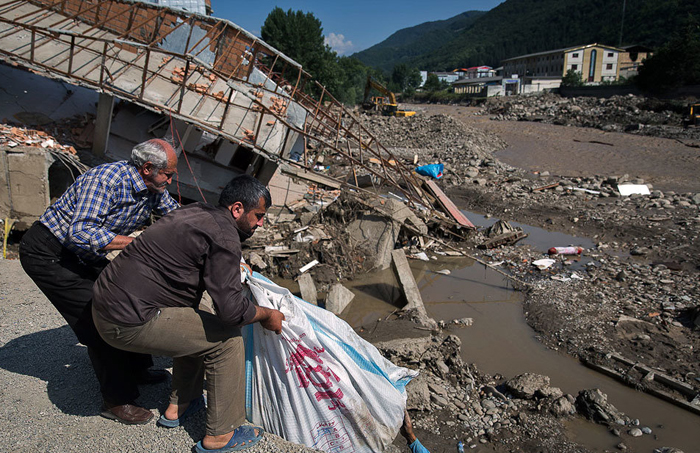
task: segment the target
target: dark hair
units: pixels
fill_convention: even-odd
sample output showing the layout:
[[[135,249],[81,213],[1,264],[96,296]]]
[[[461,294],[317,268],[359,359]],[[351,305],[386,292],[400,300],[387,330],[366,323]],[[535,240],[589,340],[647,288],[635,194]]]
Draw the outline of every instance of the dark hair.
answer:
[[[257,208],[261,197],[265,200],[265,208],[268,209],[272,203],[270,192],[260,181],[249,175],[240,175],[233,178],[222,191],[219,198],[218,205],[224,207],[228,207],[237,202],[241,202],[245,211]]]

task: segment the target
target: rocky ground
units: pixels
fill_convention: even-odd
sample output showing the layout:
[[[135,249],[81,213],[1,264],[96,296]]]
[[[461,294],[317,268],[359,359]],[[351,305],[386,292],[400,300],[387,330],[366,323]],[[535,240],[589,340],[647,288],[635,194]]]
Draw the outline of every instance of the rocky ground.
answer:
[[[540,334],[539,338],[551,348],[564,350],[573,356],[624,372],[629,368],[611,359],[610,353],[615,353],[677,379],[698,391],[700,387],[699,346],[700,309],[698,272],[700,268],[698,233],[700,229],[700,188],[696,177],[683,183],[693,191],[679,193],[652,186],[650,195],[620,196],[616,185],[624,183],[646,184],[642,178],[606,173],[605,161],[600,162],[598,174],[586,176],[564,176],[551,174],[547,171],[531,172],[507,165],[495,157],[503,143],[497,138],[490,139],[482,127],[485,121],[458,114],[465,108],[438,106],[412,106],[424,115],[439,112],[441,116],[430,116],[428,121],[449,130],[459,130],[449,112],[462,120],[463,133],[446,133],[451,139],[439,142],[439,151],[424,147],[420,137],[415,141],[417,150],[422,150],[420,163],[442,162],[447,165],[442,184],[458,205],[468,210],[593,239],[597,246],[583,253],[594,258],[576,280],[569,280],[573,274],[566,269],[571,262],[556,256],[553,268],[539,272],[531,262],[542,257],[542,253],[511,245],[478,253],[485,261],[502,262],[501,267],[525,283],[521,288],[526,292],[525,307],[528,323]],[[625,130],[625,124],[649,123],[632,131],[648,130],[671,123],[675,128],[668,137],[674,140],[683,135],[676,113],[641,110],[645,101],[635,98],[602,101],[581,99],[567,100],[552,96],[500,99],[478,111],[471,109],[468,113],[494,120],[548,120],[556,124],[605,127],[609,130]],[[388,123],[379,133],[382,138],[402,150],[416,128],[410,119],[382,118],[371,121]],[[582,131],[576,128],[558,128],[556,139],[565,143]],[[697,158],[691,163],[692,175],[699,169]],[[466,137],[480,136],[473,144]],[[696,134],[692,132],[685,135],[695,140]],[[547,165],[541,160],[533,165]]]
[[[690,388],[700,390],[699,283],[700,257],[700,184],[694,134],[682,135],[679,112],[646,99],[630,98],[603,101],[546,96],[499,99],[479,110],[456,106],[413,106],[420,114],[409,118],[367,117],[367,127],[399,158],[410,164],[444,163],[446,171],[439,183],[460,208],[512,221],[591,238],[597,245],[582,252],[592,260],[574,276],[568,259],[554,255],[552,267],[539,271],[531,262],[544,257],[542,252],[514,244],[483,250],[475,247],[488,239],[486,230],[473,232],[463,241],[449,244],[511,276],[525,296],[524,307],[528,321],[545,345],[615,371],[628,371],[612,353],[647,366]],[[434,452],[455,450],[459,439],[467,450],[482,452],[584,452],[589,450],[566,437],[563,422],[574,417],[604,424],[619,438],[618,449],[625,450],[628,438],[653,434],[651,428],[616,410],[600,392],[590,389],[571,396],[550,385],[548,377],[528,374],[508,378],[486,375],[460,359],[458,337],[420,329],[414,338],[404,340],[411,313],[398,312],[371,333],[361,332],[394,362],[422,372],[409,387],[409,404],[420,439]],[[272,213],[275,225],[256,234],[245,253],[251,266],[273,277],[294,278],[300,267],[315,259],[321,263],[310,270],[321,294],[334,282],[361,276],[373,267],[367,257],[371,251],[355,247],[347,227],[361,215],[387,216],[385,210],[365,200],[315,188],[303,202]],[[60,320],[39,308],[40,293],[24,300],[13,291],[23,280],[8,261],[2,263],[2,297],[10,302],[2,309],[1,344],[7,375],[3,389],[4,406],[24,407],[1,418],[21,420],[20,426],[37,426],[31,411],[41,409],[41,437],[34,437],[34,447],[58,440],[56,433],[45,433],[50,425],[72,433],[70,414],[95,415],[90,408],[59,391],[64,381],[49,370],[62,368],[48,348],[39,365],[22,374],[19,356],[24,342],[48,330],[66,336]],[[624,156],[630,169],[642,161],[634,152],[654,153],[636,144],[657,142],[691,151],[681,165],[674,154],[639,172],[619,173],[605,163]],[[396,241],[412,255],[426,249],[447,251],[431,241],[418,243],[403,228]],[[153,451],[166,451],[162,433],[150,426],[138,431]],[[96,417],[87,418],[91,430],[107,430],[119,443],[127,431]],[[628,183],[652,185],[649,195],[620,196],[617,184]],[[605,152],[563,154],[581,143],[607,148]],[[684,397],[675,391],[628,374],[638,384]],[[177,430],[177,443],[184,449],[193,438],[184,430]],[[48,395],[23,397],[43,390],[32,376],[48,382]],[[538,145],[514,150],[515,136]],[[269,451],[293,451],[272,442]],[[6,438],[21,437],[22,429],[12,429]],[[148,395],[154,408],[163,403],[153,395]],[[95,442],[93,435],[81,434],[83,441]],[[586,155],[585,165],[571,164]],[[18,388],[10,383],[19,371]],[[507,163],[520,159],[529,166]],[[653,136],[638,135],[653,130]]]

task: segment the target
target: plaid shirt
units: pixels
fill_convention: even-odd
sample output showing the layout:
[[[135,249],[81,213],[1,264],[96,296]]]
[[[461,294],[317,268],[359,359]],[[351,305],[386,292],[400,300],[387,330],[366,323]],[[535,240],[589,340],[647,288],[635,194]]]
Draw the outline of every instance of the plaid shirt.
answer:
[[[166,190],[163,194],[149,192],[136,167],[125,160],[98,166],[81,175],[75,182],[40,218],[40,222],[48,228],[64,246],[86,262],[94,262],[104,257],[106,253],[102,249],[110,243],[118,235],[127,235],[145,224],[152,211],[164,215],[179,206]]]

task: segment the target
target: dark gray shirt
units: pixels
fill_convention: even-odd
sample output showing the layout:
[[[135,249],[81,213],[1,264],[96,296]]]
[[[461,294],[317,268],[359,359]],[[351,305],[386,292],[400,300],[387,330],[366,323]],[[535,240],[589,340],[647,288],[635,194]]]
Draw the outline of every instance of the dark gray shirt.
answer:
[[[94,286],[93,304],[98,313],[107,320],[120,325],[129,326],[142,325],[154,317],[161,307],[197,307],[205,289],[211,297],[218,316],[226,325],[236,326],[250,323],[256,312],[254,304],[244,296],[240,279],[241,235],[231,214],[227,209],[203,203],[196,203],[174,210],[150,227],[123,250],[101,274]]]

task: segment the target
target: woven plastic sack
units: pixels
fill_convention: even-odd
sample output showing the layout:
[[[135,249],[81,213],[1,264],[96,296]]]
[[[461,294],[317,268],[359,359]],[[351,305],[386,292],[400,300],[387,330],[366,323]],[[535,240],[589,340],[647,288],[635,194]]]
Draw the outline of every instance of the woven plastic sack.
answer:
[[[279,336],[255,323],[242,329],[246,347],[246,405],[247,419],[265,429],[290,441],[333,453],[381,452],[393,442],[403,421],[406,398],[405,386],[419,372],[396,366],[384,358],[374,346],[359,337],[349,325],[328,311],[303,301],[259,274],[245,277],[253,298],[261,306],[281,310],[286,318]]]

